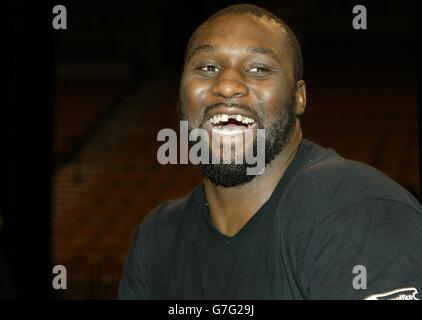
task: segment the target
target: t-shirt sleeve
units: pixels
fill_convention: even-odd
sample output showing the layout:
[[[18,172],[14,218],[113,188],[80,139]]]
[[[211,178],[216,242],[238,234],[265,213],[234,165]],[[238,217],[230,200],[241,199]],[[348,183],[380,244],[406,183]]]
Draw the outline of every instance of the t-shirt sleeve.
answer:
[[[120,282],[118,292],[118,298],[122,300],[139,300],[150,299],[150,294],[148,284],[146,277],[147,263],[147,232],[145,224],[141,224],[138,228],[135,233],[125,261],[123,275]]]
[[[369,297],[381,300],[422,298],[422,215],[420,211],[403,203],[391,200],[375,198],[358,201],[332,214],[316,225],[313,231],[312,249],[309,256],[308,287],[308,299],[365,299]]]

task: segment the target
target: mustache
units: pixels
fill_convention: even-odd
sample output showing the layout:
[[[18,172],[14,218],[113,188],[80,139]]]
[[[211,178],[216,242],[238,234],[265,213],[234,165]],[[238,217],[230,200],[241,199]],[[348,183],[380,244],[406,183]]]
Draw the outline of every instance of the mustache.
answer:
[[[204,110],[200,124],[201,128],[205,123],[207,119],[207,114],[213,110],[219,107],[234,108],[236,108],[244,110],[252,114],[258,125],[262,125],[261,118],[257,112],[248,106],[243,104],[219,102],[214,104],[207,106]]]

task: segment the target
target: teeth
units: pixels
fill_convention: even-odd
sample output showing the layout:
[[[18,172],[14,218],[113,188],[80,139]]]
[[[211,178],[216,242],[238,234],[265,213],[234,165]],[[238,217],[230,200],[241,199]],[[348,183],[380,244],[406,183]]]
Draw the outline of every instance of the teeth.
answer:
[[[236,119],[236,121],[241,122],[244,124],[253,124],[255,121],[253,119],[240,115],[236,115],[220,114],[216,114],[218,115],[214,115],[210,120],[210,121],[213,125],[217,125],[221,123],[222,122],[226,122],[230,119]]]

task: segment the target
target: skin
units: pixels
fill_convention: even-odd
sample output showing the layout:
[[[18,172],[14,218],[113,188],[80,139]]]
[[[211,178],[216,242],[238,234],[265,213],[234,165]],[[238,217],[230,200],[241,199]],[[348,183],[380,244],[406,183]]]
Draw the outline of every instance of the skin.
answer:
[[[180,97],[192,127],[199,127],[203,116],[206,106],[221,102],[245,104],[262,116],[265,127],[269,126],[292,92],[296,95],[295,111],[299,117],[304,111],[306,104],[306,88],[303,80],[295,81],[293,71],[294,60],[291,48],[287,44],[285,30],[273,21],[247,14],[243,15],[230,14],[218,18],[201,27],[193,42],[185,64],[180,87]],[[223,234],[234,237],[270,197],[297,151],[302,135],[299,119],[297,119],[293,133],[287,145],[282,151],[266,168],[264,173],[245,185],[227,188],[215,185],[204,176],[203,183],[211,219],[215,227]],[[264,48],[272,51],[266,54],[261,50],[252,50],[249,48]]]

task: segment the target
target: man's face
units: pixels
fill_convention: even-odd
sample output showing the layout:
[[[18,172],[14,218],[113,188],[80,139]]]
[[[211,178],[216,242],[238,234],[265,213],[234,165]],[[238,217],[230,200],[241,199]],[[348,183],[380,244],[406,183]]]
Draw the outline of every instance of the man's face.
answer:
[[[295,85],[293,68],[294,64],[292,52],[286,41],[286,32],[275,22],[247,14],[243,15],[230,14],[215,19],[201,28],[194,40],[188,54],[181,81],[179,106],[182,119],[189,121],[189,129],[199,128],[206,129],[210,137],[228,136],[233,148],[236,139],[242,139],[243,150],[256,149],[256,128],[265,129],[266,140],[265,151],[266,163],[270,163],[281,151],[287,143],[296,121],[295,104]],[[201,165],[204,174],[216,184],[228,187],[247,183],[255,177],[246,175],[246,165],[234,164],[234,159],[232,164],[215,164]],[[254,141],[245,141],[243,132],[247,129],[255,130]]]

